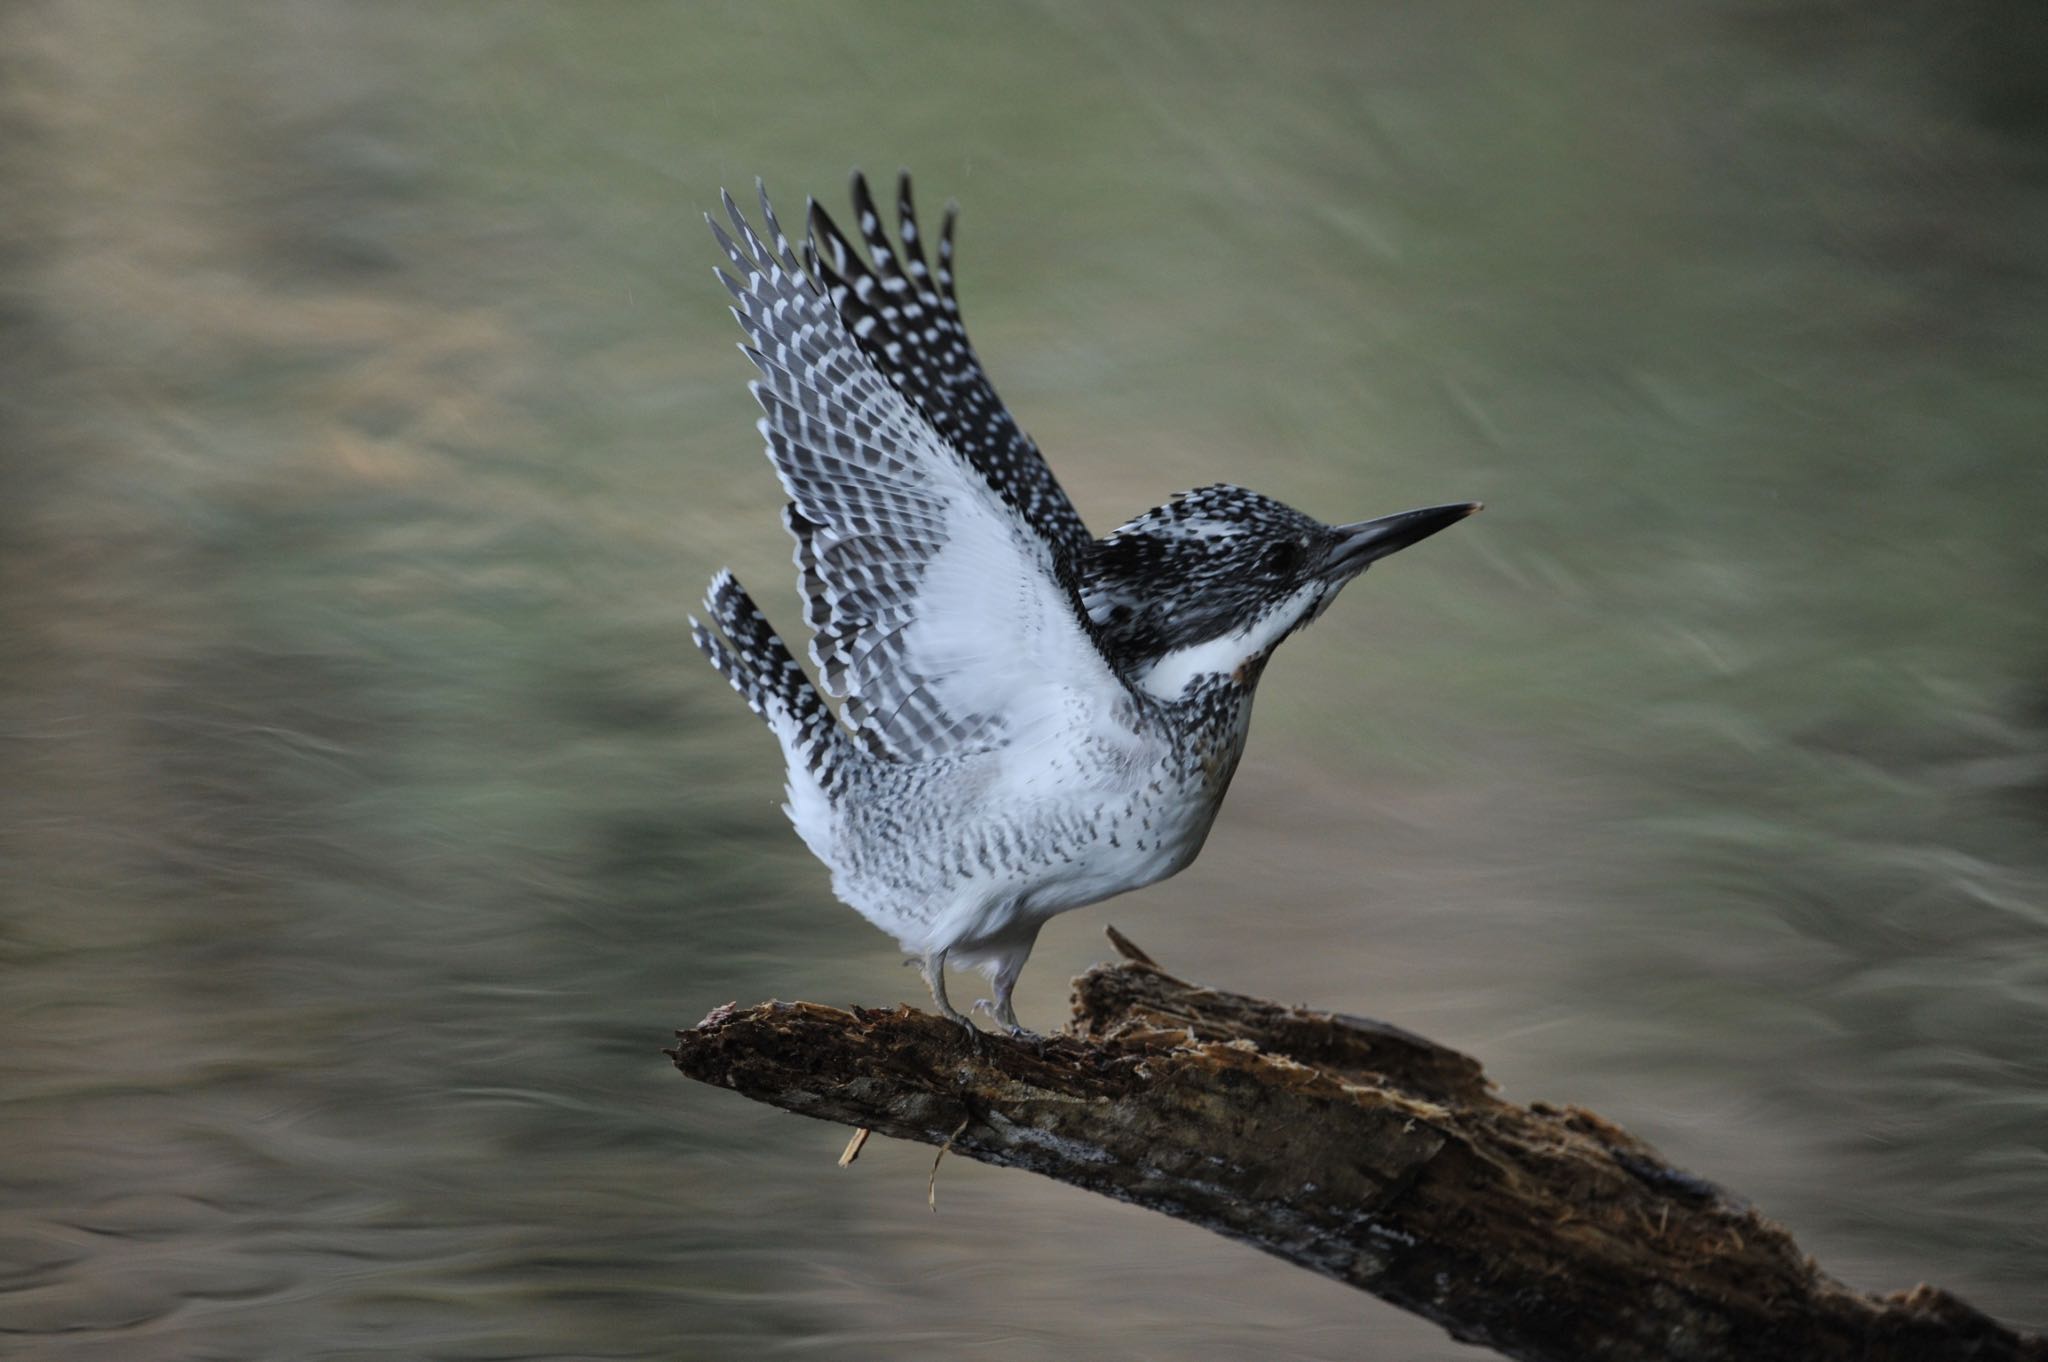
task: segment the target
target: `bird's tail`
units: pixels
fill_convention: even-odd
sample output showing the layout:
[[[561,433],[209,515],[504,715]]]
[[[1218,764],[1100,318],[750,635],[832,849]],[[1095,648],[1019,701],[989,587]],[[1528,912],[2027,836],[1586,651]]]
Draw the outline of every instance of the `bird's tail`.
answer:
[[[829,796],[836,791],[854,749],[813,683],[729,569],[715,575],[703,603],[718,632],[691,618],[693,641],[752,709],[766,721],[782,745],[790,768],[793,798],[798,777],[805,776]]]

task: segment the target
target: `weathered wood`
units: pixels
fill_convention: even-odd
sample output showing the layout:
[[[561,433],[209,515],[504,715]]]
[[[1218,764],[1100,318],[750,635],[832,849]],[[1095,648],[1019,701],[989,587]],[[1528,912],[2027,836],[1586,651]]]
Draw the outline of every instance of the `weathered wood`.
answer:
[[[1301,1009],[1192,985],[1165,972],[1119,939],[1127,963],[1098,967],[1076,981],[1074,1024],[1040,1048],[996,1037],[974,1047],[953,1023],[908,1009],[843,1011],[806,1002],[718,1008],[669,1052],[684,1074],[796,1112],[933,1144],[993,1164],[1023,1168],[1196,1223],[1372,1293],[1444,1326],[1454,1337],[1541,1362],[1832,1362],[2048,1361],[2048,1339],[2016,1334],[1946,1292],[1927,1286],[1881,1298],[1852,1291],[1820,1272],[1784,1230],[1717,1186],[1668,1165],[1653,1149],[1589,1111],[1502,1101],[1473,1059],[1381,1022]]]

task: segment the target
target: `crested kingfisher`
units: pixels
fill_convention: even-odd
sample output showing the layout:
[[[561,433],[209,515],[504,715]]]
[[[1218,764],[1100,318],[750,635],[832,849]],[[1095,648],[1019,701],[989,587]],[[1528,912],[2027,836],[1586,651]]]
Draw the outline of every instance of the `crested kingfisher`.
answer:
[[[1243,751],[1254,692],[1269,655],[1371,564],[1481,509],[1464,501],[1334,526],[1229,483],[1184,492],[1097,540],[995,391],[964,331],[953,283],[955,206],[949,205],[929,260],[907,173],[899,180],[893,241],[863,175],[854,174],[851,199],[865,257],[814,200],[800,244],[785,235],[762,189],[759,232],[726,193],[729,228],[707,218],[733,272],[719,271],[746,339],[767,454],[789,498],[782,520],[793,539],[815,685],[729,570],[713,578],[693,640],[778,739],[788,766],[785,812],[845,903],[898,941],[920,966],[939,1012],[974,1033],[974,1023],[947,1000],[945,966],[981,968],[994,996],[975,1004],[1009,1034],[1026,1037],[1011,1002],[1021,969],[1048,918],[1158,881],[1188,866],[1203,846]]]

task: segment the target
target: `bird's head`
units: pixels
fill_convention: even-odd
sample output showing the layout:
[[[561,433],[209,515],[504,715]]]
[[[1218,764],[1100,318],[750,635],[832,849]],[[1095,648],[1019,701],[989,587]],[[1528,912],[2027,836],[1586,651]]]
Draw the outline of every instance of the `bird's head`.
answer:
[[[1277,644],[1320,614],[1343,587],[1375,561],[1421,540],[1481,508],[1477,502],[1434,506],[1347,525],[1329,526],[1266,496],[1225,483],[1186,492],[1132,520],[1092,546],[1082,583],[1082,601],[1108,648],[1134,682],[1159,699],[1175,700],[1204,677],[1222,676],[1249,686]]]

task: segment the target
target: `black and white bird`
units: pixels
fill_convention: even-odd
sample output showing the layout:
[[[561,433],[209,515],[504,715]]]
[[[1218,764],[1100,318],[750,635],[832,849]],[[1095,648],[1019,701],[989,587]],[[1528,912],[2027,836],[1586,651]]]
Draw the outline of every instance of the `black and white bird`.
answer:
[[[898,243],[890,239],[864,177],[854,175],[851,196],[866,258],[814,201],[800,247],[784,234],[762,190],[762,232],[724,195],[731,231],[709,219],[733,272],[720,271],[747,339],[767,454],[790,499],[785,510],[820,684],[841,702],[837,715],[729,570],[714,577],[693,639],[779,740],[787,763],[787,814],[842,899],[916,957],[942,1014],[975,1029],[947,999],[945,966],[981,968],[994,996],[976,1005],[1017,1036],[1012,990],[1042,926],[1051,916],[1162,880],[1190,864],[1205,841],[1245,745],[1253,694],[1270,654],[1371,564],[1480,509],[1460,502],[1332,527],[1255,492],[1222,483],[1181,494],[1095,540],[1037,450],[998,398],[963,330],[953,282],[955,208],[949,206],[929,263],[907,173],[898,183]]]

